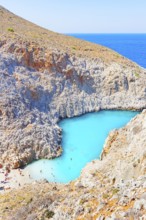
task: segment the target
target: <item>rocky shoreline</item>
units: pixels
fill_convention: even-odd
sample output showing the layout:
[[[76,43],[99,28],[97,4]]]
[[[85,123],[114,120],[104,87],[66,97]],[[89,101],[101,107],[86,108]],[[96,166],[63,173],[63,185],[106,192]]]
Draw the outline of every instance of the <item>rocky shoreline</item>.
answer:
[[[144,109],[146,105],[145,100],[145,85],[146,83],[145,70],[141,69],[140,78],[134,75],[134,70],[130,68],[123,69],[119,64],[112,63],[107,67],[103,69],[102,65],[89,61],[89,63],[85,60],[77,60],[75,64],[69,65],[65,68],[76,68],[76,71],[68,78],[68,76],[61,73],[43,73],[23,67],[11,54],[1,53],[0,57],[1,59],[0,65],[1,77],[0,81],[1,85],[1,131],[0,140],[1,144],[0,151],[2,155],[0,162],[2,164],[8,164],[14,168],[20,167],[30,162],[35,159],[44,158],[51,158],[59,156],[62,151],[60,144],[61,144],[61,130],[56,123],[62,118],[78,116],[88,112],[106,109],[128,109],[139,110]],[[81,66],[86,63],[86,69]],[[98,67],[98,73],[94,72]],[[90,63],[90,70],[88,66]],[[77,71],[81,74],[79,76]],[[82,75],[86,70],[87,72]]]
[[[50,218],[58,220],[75,219],[95,220],[112,219],[141,220],[146,219],[145,195],[146,191],[145,179],[146,169],[146,155],[145,151],[146,141],[146,70],[111,50],[107,48],[48,31],[18,17],[1,7],[0,8],[0,51],[0,158],[1,171],[0,175],[1,181],[10,182],[0,186],[17,188],[0,194],[0,219],[28,219],[44,220]],[[105,109],[144,110],[123,128],[111,132],[106,140],[102,155],[100,160],[96,160],[88,164],[83,171],[81,177],[69,184],[64,185],[44,182],[32,183],[27,174],[21,177],[18,168],[22,167],[36,159],[45,158],[52,158],[60,156],[62,152],[61,142],[62,132],[57,123],[64,118],[78,116],[90,112]],[[7,173],[7,170],[18,169]],[[22,181],[22,187],[18,186]],[[23,183],[31,183],[24,186]],[[10,184],[11,180],[15,184]]]

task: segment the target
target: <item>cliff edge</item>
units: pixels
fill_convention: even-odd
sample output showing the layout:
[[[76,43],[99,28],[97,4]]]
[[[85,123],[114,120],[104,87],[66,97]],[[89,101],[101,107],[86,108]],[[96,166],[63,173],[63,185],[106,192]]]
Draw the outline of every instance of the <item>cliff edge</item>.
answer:
[[[105,109],[144,110],[141,114],[136,117],[124,128],[112,132],[106,140],[104,149],[100,161],[96,160],[90,163],[83,171],[81,177],[77,180],[67,185],[42,183],[37,183],[0,195],[0,207],[1,209],[0,218],[5,219],[24,219],[45,219],[49,218],[58,219],[96,219],[100,220],[105,219],[145,219],[146,210],[145,203],[146,198],[145,191],[145,167],[146,159],[145,151],[146,143],[145,134],[146,130],[145,121],[146,113],[144,109],[146,108],[146,70],[115,52],[107,48],[71,37],[55,33],[42,28],[15,15],[2,7],[0,7],[0,156],[0,167],[6,167],[6,169],[17,168],[22,167],[36,159],[45,158],[53,158],[61,155],[62,151],[61,142],[61,138],[62,132],[57,123],[63,118],[81,115],[87,112],[97,111]]]

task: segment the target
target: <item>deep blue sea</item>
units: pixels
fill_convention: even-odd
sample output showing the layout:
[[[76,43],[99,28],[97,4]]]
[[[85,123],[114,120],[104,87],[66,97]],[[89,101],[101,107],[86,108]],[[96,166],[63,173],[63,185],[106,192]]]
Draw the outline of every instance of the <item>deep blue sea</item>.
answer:
[[[81,39],[84,40],[99,44],[110,48],[116,51],[122,55],[130,59],[138,64],[143,67],[146,68],[146,34],[67,34]]]

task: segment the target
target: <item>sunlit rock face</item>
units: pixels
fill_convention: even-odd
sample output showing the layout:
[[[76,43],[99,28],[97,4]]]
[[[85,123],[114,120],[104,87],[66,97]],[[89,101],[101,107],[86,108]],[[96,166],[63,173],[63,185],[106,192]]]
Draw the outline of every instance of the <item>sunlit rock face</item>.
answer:
[[[90,162],[83,172],[85,174],[88,169],[90,173],[92,169],[96,169],[102,173],[106,173],[109,179],[115,183],[118,182],[118,183],[122,180],[129,180],[146,174],[146,118],[146,110],[143,110],[143,112],[135,117],[123,128],[112,131],[107,138],[101,155],[101,159],[99,162],[98,160],[94,162],[94,166]]]
[[[2,35],[0,42],[0,118],[1,122],[0,147],[0,152],[2,156],[0,159],[1,164],[8,164],[15,168],[20,167],[30,162],[35,159],[44,158],[53,158],[58,156],[62,153],[61,142],[61,130],[57,124],[60,119],[84,114],[85,112],[97,111],[101,109],[134,109],[139,110],[145,108],[146,102],[146,94],[145,87],[146,83],[145,70],[123,57],[113,51],[101,46],[78,40],[74,38],[61,35],[45,30],[14,15],[1,7],[0,10],[0,15],[2,19],[1,28]]]
[[[41,28],[14,15],[2,7],[0,7],[0,124],[0,170],[6,165],[8,170],[9,167],[17,168],[29,163],[35,159],[44,158],[51,158],[59,156],[62,152],[61,143],[62,132],[57,123],[61,118],[72,117],[93,111],[98,111],[102,109],[124,109],[141,110],[146,108],[146,71],[127,59],[112,51],[104,47],[51,32]],[[146,144],[146,113],[145,109],[141,114],[134,118],[128,125],[121,129],[111,132],[106,141],[103,152],[101,156],[101,160],[96,160],[88,164],[82,173],[81,177],[67,185],[53,184],[44,182],[27,185],[24,189],[20,189],[12,191],[6,195],[0,197],[0,216],[3,219],[43,219],[50,216],[54,219],[79,219],[145,219],[145,202],[146,176],[145,178],[146,156],[145,150]]]
[[[36,159],[43,158],[54,158],[62,154],[61,141],[61,130],[57,124],[60,119],[84,114],[85,112],[97,111],[101,109],[134,109],[139,110],[145,108],[145,102],[146,96],[145,87],[146,83],[145,70],[123,57],[113,51],[103,47],[69,37],[61,35],[45,30],[22,19],[14,15],[0,7],[0,15],[2,18],[1,28],[2,34],[0,42],[0,118],[1,122],[0,149],[1,155],[0,162],[10,165],[15,168],[20,167]]]
[[[145,219],[146,215],[145,212],[146,208],[145,205],[146,195],[145,191],[146,187],[146,177],[145,173],[146,159],[145,151],[146,143],[146,123],[145,125],[146,117],[146,110],[145,110],[134,118],[123,128],[111,132],[106,141],[105,144],[101,160],[95,160],[90,163],[84,168],[80,177],[76,180],[64,185],[53,183],[49,183],[44,181],[27,185],[24,188],[14,189],[0,197],[0,214],[6,218],[4,219],[17,219],[21,216],[21,219],[42,218],[48,213],[52,214],[54,220],[62,219],[63,220],[70,219],[68,220],[77,219],[114,219],[118,218],[123,219]],[[4,207],[11,207],[11,212]]]
[[[42,158],[51,158],[59,156],[62,152],[60,144],[61,142],[61,130],[56,123],[62,118],[77,116],[85,113],[86,112],[96,111],[100,109],[141,109],[145,107],[145,74],[143,70],[140,70],[140,77],[136,77],[134,74],[134,70],[128,67],[124,69],[123,67],[115,63],[105,66],[102,62],[98,63],[92,60],[80,58],[76,59],[69,57],[63,62],[68,62],[67,66],[64,65],[64,73],[50,71],[39,72],[34,69],[30,69],[18,62],[14,55],[7,53],[1,53],[0,58],[0,68],[1,108],[0,119],[1,117],[1,133],[0,137],[1,146],[0,148],[2,156],[2,162],[9,163],[16,168],[24,165],[35,159]],[[73,69],[70,75],[67,71]],[[56,59],[56,65],[60,65],[60,63],[58,64]]]

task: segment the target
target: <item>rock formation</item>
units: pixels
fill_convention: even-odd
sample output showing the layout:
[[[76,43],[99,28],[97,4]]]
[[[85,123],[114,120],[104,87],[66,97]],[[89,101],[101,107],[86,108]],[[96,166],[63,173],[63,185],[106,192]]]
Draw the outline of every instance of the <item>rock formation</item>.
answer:
[[[61,130],[57,124],[63,118],[81,115],[87,112],[103,110],[104,109],[121,109],[142,110],[146,108],[146,70],[118,54],[110,49],[49,31],[39,27],[13,14],[0,6],[0,51],[0,162],[1,166],[16,168],[21,167],[29,163],[35,159],[44,158],[52,158],[60,156],[62,152],[61,141]],[[30,185],[23,189],[25,193],[21,196],[22,192],[21,189],[4,195],[11,201],[16,198],[14,203],[8,203],[1,195],[0,200],[3,219],[18,219],[18,216],[22,215],[21,219],[46,219],[50,216],[57,220],[62,219],[130,219],[132,215],[134,219],[144,219],[145,211],[145,190],[146,154],[145,150],[146,144],[146,113],[145,109],[141,114],[136,117],[124,128],[112,132],[107,139],[105,145],[100,161],[93,161],[85,168],[82,175],[78,180],[67,185],[61,185],[42,183],[37,183],[35,187]],[[5,211],[7,205],[11,207]],[[22,199],[16,197],[19,194]],[[43,191],[39,191],[41,186]],[[15,213],[12,218],[11,213]]]

